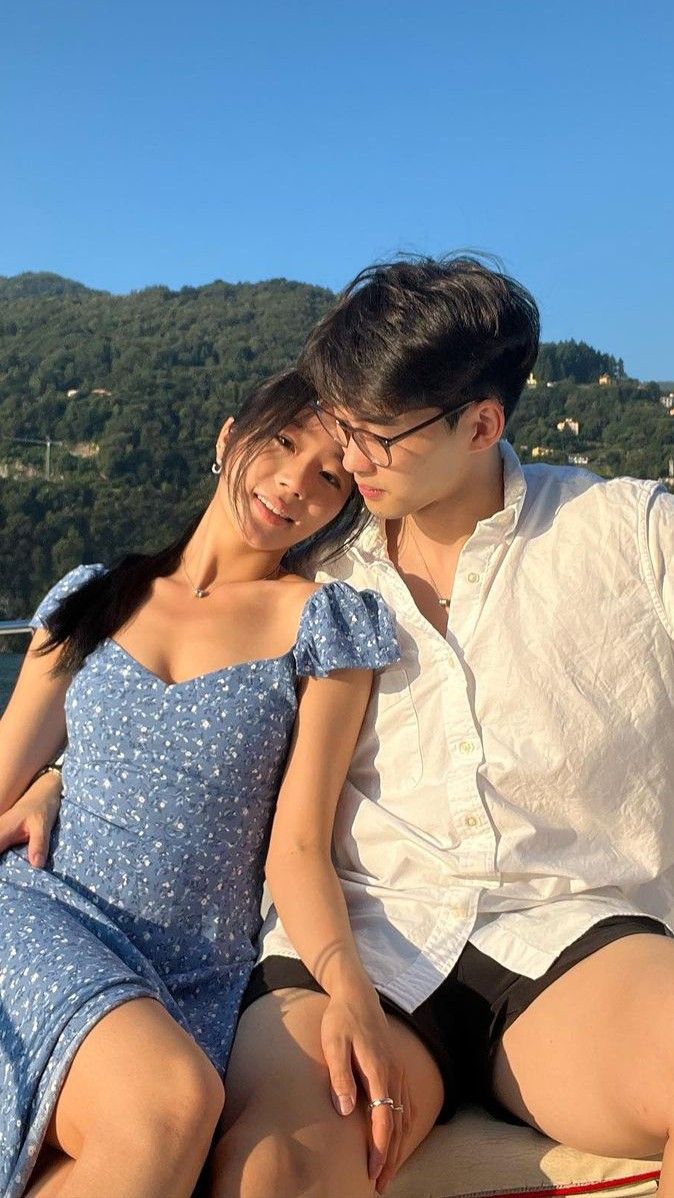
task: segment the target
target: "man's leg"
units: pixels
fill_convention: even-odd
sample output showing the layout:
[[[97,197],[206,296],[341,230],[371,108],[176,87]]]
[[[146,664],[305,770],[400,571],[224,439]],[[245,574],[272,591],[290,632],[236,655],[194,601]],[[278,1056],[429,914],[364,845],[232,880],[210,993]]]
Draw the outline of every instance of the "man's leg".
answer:
[[[210,1198],[336,1198],[372,1198],[375,1186],[367,1177],[368,1113],[362,1101],[349,1117],[338,1116],[331,1103],[328,1076],[321,1049],[320,1027],[327,1000],[324,995],[294,988],[269,994],[252,1003],[241,1019],[226,1079],[227,1098],[224,1116],[224,1133],[213,1152],[210,1181]],[[411,1100],[410,1123],[400,1152],[403,1161],[432,1128],[442,1103],[443,1091],[439,1071],[427,1049],[404,1023],[392,1018],[391,1025],[405,1069]]]
[[[604,946],[551,984],[507,1030],[495,1061],[494,1084],[496,1095],[508,1109],[563,1144],[607,1156],[650,1157],[665,1153],[659,1194],[664,1198],[674,1197],[674,1147],[668,1141],[674,1126],[674,941],[658,935],[634,934]]]

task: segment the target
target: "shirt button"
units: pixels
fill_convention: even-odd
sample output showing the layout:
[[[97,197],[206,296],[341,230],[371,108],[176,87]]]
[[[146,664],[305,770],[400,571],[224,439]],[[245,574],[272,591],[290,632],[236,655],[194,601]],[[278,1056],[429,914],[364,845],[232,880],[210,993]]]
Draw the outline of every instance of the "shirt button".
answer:
[[[459,747],[460,753],[467,754],[473,751],[474,745],[472,741],[464,741],[460,743]]]
[[[473,816],[467,816],[465,820],[465,825],[472,828],[476,826],[478,822],[477,818]]]
[[[479,574],[475,572],[470,572],[467,576],[467,581],[470,583],[476,583],[479,579]]]

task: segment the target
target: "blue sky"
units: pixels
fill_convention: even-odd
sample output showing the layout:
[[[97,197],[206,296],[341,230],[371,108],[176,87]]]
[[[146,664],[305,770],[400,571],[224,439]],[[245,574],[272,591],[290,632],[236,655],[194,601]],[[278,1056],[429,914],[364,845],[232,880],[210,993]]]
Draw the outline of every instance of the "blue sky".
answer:
[[[546,339],[581,338],[624,359],[628,372],[644,378],[674,379],[674,68],[674,6],[666,0],[442,0],[195,0],[4,0],[0,22],[0,164],[0,274],[48,269],[118,293],[160,282],[173,287],[221,278],[232,281],[284,276],[337,288],[369,261],[403,250],[436,253],[461,247],[490,251],[533,290],[541,306]]]

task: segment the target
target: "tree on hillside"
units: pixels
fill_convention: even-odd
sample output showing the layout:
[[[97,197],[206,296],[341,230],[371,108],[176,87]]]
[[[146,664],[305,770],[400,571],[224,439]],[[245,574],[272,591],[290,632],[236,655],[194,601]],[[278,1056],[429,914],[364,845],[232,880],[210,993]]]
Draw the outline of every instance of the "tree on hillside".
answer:
[[[607,374],[612,378],[624,377],[624,366],[621,358],[618,362],[613,356],[598,351],[583,341],[577,342],[572,339],[555,343],[542,343],[534,372],[537,379],[542,382],[569,379],[578,384],[590,384],[596,382],[601,374]]]

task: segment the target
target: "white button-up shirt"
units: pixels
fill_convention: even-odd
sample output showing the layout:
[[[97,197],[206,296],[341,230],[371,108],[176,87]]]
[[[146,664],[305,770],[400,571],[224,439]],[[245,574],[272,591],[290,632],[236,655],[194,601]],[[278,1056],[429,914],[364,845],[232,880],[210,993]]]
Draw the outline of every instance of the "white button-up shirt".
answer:
[[[521,465],[510,446],[503,441],[504,509],[478,524],[459,558],[445,638],[425,620],[387,554],[384,527],[371,523],[354,546],[331,566],[330,576],[379,590],[397,616],[402,661],[378,675],[336,818],[333,851],[361,958],[376,987],[409,1012],[426,999],[448,974],[468,940],[512,971],[539,977],[565,947],[596,922],[614,914],[641,912],[671,921],[674,902],[674,498],[655,483],[629,479],[603,480],[583,470]],[[263,928],[262,956],[294,953],[273,909]]]

